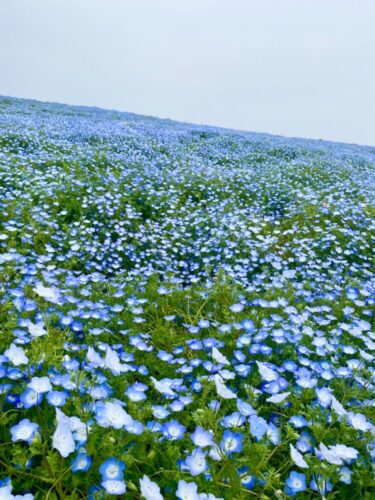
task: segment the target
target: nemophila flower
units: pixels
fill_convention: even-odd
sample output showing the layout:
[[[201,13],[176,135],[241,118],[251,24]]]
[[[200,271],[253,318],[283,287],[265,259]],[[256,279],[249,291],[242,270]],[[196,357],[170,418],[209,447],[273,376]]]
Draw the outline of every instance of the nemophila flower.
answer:
[[[204,430],[201,426],[197,426],[194,432],[190,435],[191,439],[196,446],[203,448],[208,446],[212,446],[214,445],[212,432]]]
[[[234,313],[239,313],[243,311],[244,307],[244,305],[240,303],[237,303],[232,305],[228,308]]]
[[[326,388],[317,389],[319,388],[317,388],[315,392],[316,392],[317,398],[320,405],[324,408],[326,408],[330,406],[332,399],[332,394],[330,390]]]
[[[246,488],[250,490],[254,487],[256,482],[256,478],[255,476],[250,474],[249,472],[249,468],[246,466],[244,466],[240,468],[239,467],[238,472],[240,476],[241,485]]]
[[[276,381],[279,377],[278,373],[268,364],[256,361],[256,363],[258,367],[259,374],[261,375],[262,379],[268,382]]]
[[[139,481],[140,485],[140,489],[142,497],[146,500],[163,500],[163,496],[161,495],[160,488],[156,483],[150,480],[148,476],[144,475]]]
[[[44,376],[46,377],[33,377],[31,380],[28,384],[28,388],[34,390],[37,394],[41,394],[52,390],[52,386],[50,381],[48,377]]]
[[[75,444],[72,432],[69,423],[65,422],[60,422],[57,426],[55,431],[53,435],[53,447],[58,450],[61,456],[66,457],[75,451]]]
[[[151,377],[151,379],[153,383],[156,390],[166,397],[172,397],[176,396],[176,392],[173,389],[175,384],[175,380],[169,379],[163,379],[159,381],[157,380],[153,377]]]
[[[205,457],[205,452],[200,448],[196,448],[191,455],[187,456],[184,462],[185,466],[189,471],[192,476],[196,476],[204,472],[208,469],[208,464]]]
[[[299,415],[297,416],[292,416],[289,420],[290,424],[294,426],[295,428],[299,429],[305,427],[309,425],[305,417]]]
[[[8,349],[3,353],[14,366],[18,366],[26,364],[29,362],[29,358],[27,357],[23,348],[16,346],[13,342]]]
[[[300,434],[300,438],[299,438],[296,443],[296,447],[300,452],[305,453],[313,450],[313,439],[310,434],[304,431]]]
[[[294,463],[298,466],[302,468],[308,468],[308,464],[307,463],[304,459],[302,454],[291,444],[290,445],[290,449],[291,457]]]
[[[256,415],[250,415],[249,419],[250,427],[250,433],[258,440],[256,441],[260,441],[266,433],[268,429],[268,425],[265,419]]]
[[[238,412],[233,412],[233,413],[224,417],[221,421],[221,425],[228,428],[232,428],[239,427],[243,425],[245,421],[245,417]]]
[[[215,374],[214,376],[214,380],[217,392],[220,397],[224,399],[236,399],[237,395],[224,384],[222,378],[219,374]]]
[[[302,491],[306,490],[306,478],[304,474],[295,472],[296,471],[292,471],[289,476],[286,482],[286,488],[285,490],[288,495],[294,495]]]
[[[183,410],[185,406],[185,405],[182,401],[178,400],[174,400],[169,406],[170,409],[174,412],[179,412]]]
[[[348,422],[354,429],[359,430],[363,432],[366,432],[372,429],[374,429],[374,427],[371,423],[367,421],[366,416],[360,413],[348,412],[347,415]]]
[[[226,365],[230,365],[230,363],[226,357],[214,346],[212,348],[212,356],[214,360],[218,363]]]
[[[57,407],[59,407],[64,406],[69,395],[66,391],[50,391],[47,395],[47,399],[50,405]]]
[[[186,429],[186,427],[175,420],[170,420],[172,421],[167,422],[164,424],[162,429],[163,435],[166,439],[174,441],[177,440],[182,439],[185,433]]]
[[[326,460],[328,462],[332,464],[339,465],[343,465],[343,461],[339,454],[335,449],[330,449],[333,447],[328,447],[326,446],[322,443],[320,443],[319,448],[315,448],[315,453],[318,458],[322,460]]]
[[[132,420],[130,423],[125,425],[125,430],[131,434],[138,435],[142,434],[144,431],[144,427],[142,423],[136,420]]]
[[[107,493],[111,494],[112,495],[121,495],[125,493],[126,491],[126,483],[120,480],[115,480],[105,479],[101,484]]]
[[[30,388],[27,388],[20,396],[20,400],[22,404],[25,409],[28,409],[38,404],[42,401],[42,395],[37,393],[37,392]]]
[[[12,441],[19,441],[17,440],[25,441],[29,444],[31,444],[34,437],[38,429],[39,429],[39,425],[30,421],[29,419],[23,419],[16,425],[11,428]]]
[[[29,332],[32,337],[40,337],[48,334],[47,330],[45,328],[43,323],[37,323],[35,324],[30,321],[29,322],[27,326]]]
[[[91,467],[92,461],[91,457],[89,456],[85,453],[80,453],[72,460],[71,464],[71,468],[72,472],[85,472]]]
[[[277,445],[280,443],[280,431],[278,427],[277,427],[271,422],[268,426],[267,432],[267,436],[269,440],[270,440],[272,444]]]
[[[248,403],[244,401],[239,398],[237,398],[236,403],[237,408],[241,414],[245,416],[249,416],[253,414],[256,414],[256,410]]]
[[[202,329],[209,328],[210,325],[210,321],[208,320],[202,319],[198,322],[198,326]]]
[[[176,497],[180,500],[200,500],[200,496],[198,493],[198,488],[196,483],[190,482],[190,483],[183,481],[185,480],[180,480],[178,483],[178,487],[175,493]]]
[[[154,417],[159,419],[163,419],[167,417],[170,413],[165,407],[158,405],[154,406],[151,407]]]
[[[341,467],[339,471],[339,480],[344,483],[347,484],[351,484],[352,480],[353,471],[347,467]]]
[[[251,369],[249,365],[241,364],[234,366],[234,368],[238,375],[245,378],[250,374]]]
[[[101,475],[103,480],[122,480],[125,468],[125,464],[119,460],[114,457],[110,457],[99,467],[99,471]]]
[[[147,391],[147,385],[141,388],[139,387],[144,385],[142,384],[133,384],[132,386],[128,387],[128,388],[125,393],[129,398],[130,400],[134,402],[138,402],[146,399],[147,397],[145,393],[146,389]]]
[[[232,432],[228,430],[225,430],[222,439],[220,443],[220,447],[222,451],[226,454],[230,455],[232,453],[240,453],[242,450],[242,446],[243,434],[238,432]]]
[[[59,303],[61,299],[60,296],[60,292],[56,288],[52,288],[46,287],[40,282],[38,282],[33,290],[36,294],[48,301],[57,304]]]
[[[119,403],[115,402],[104,402],[100,401],[95,404],[95,418],[98,424],[103,427],[112,427],[116,429],[119,429],[123,427],[132,423],[132,419],[130,415],[125,411]]]
[[[272,403],[278,404],[286,400],[291,393],[289,392],[283,392],[285,393],[280,393],[273,396],[267,398],[266,401]]]

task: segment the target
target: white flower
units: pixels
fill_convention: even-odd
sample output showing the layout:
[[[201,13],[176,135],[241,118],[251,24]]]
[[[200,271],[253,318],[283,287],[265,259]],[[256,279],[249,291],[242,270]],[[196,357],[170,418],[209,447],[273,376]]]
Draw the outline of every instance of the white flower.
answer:
[[[151,481],[148,476],[144,475],[142,479],[140,479],[140,488],[142,496],[143,497],[147,500],[163,500],[163,496],[161,495],[159,486],[154,482]]]
[[[256,361],[260,375],[261,375],[262,379],[268,382],[274,381],[278,379],[279,378],[278,374],[264,363]]]
[[[180,480],[178,484],[178,488],[176,491],[176,496],[181,500],[200,500],[200,497],[197,491],[197,486],[194,482],[188,483],[183,480]]]
[[[320,443],[320,447],[319,448],[315,448],[315,452],[318,457],[323,459],[332,464],[338,465],[342,465],[343,463],[342,459],[341,459],[335,451],[336,450],[331,450],[328,448],[322,443]]]
[[[229,389],[226,386],[222,381],[222,380],[219,374],[215,374],[214,379],[214,380],[216,387],[217,392],[219,396],[225,399],[236,399],[237,395]]]
[[[126,491],[126,485],[123,481],[117,480],[106,480],[101,483],[102,485],[109,494],[116,495],[121,495],[125,493]]]
[[[341,459],[345,461],[349,461],[356,460],[358,457],[359,452],[355,449],[342,444],[338,444],[329,447],[331,451],[335,452]]]
[[[347,412],[341,403],[332,395],[332,400],[331,404],[332,408],[338,416],[343,416],[347,415]]]
[[[332,445],[327,448],[322,442],[319,449],[315,449],[318,458],[321,453],[322,458],[332,464],[338,465],[342,465],[343,461],[348,462],[357,459],[359,452],[355,449],[342,444]]]
[[[127,425],[130,425],[133,421],[132,417],[123,409],[119,403],[113,402],[99,402],[96,406],[96,419],[99,425],[103,427],[112,427],[116,429],[119,429]]]
[[[105,364],[106,368],[110,369],[114,375],[119,375],[122,373],[129,371],[130,367],[126,364],[121,364],[119,357],[116,351],[108,347],[107,350],[105,360]]]
[[[230,365],[230,363],[226,357],[220,353],[220,352],[216,347],[212,347],[212,356],[214,360],[218,363],[220,363],[226,365]]]
[[[365,432],[372,429],[372,427],[373,427],[371,423],[367,421],[366,416],[360,413],[348,412],[347,417],[348,415],[348,422],[354,429],[359,430]]]
[[[19,347],[12,343],[8,349],[4,352],[5,355],[14,366],[18,366],[23,364],[27,364],[29,360],[25,353],[24,349],[21,347]]]
[[[69,422],[59,422],[53,436],[53,447],[58,450],[62,457],[66,458],[67,456],[75,451],[75,444]]]
[[[302,468],[308,468],[308,465],[304,459],[302,454],[291,444],[290,443],[290,447],[291,457],[292,459],[296,465]]]
[[[47,335],[48,332],[45,329],[43,324],[41,323],[40,322],[35,324],[30,321],[28,324],[28,329],[30,334],[34,337],[38,337],[42,336]]]
[[[157,380],[153,377],[151,377],[151,379],[153,383],[156,390],[166,396],[172,396],[170,397],[176,396],[176,392],[173,391],[171,387],[174,381],[170,379],[163,379],[159,381]]]
[[[52,390],[52,386],[50,381],[48,377],[44,376],[45,377],[33,377],[27,386],[32,389],[38,394],[48,392]]]
[[[280,393],[270,397],[265,400],[268,402],[275,403],[279,403],[285,400],[291,393],[290,392],[286,392],[284,393]]]
[[[46,287],[40,282],[38,282],[33,290],[34,292],[48,301],[53,303],[58,304],[60,300],[60,293],[57,289]]]

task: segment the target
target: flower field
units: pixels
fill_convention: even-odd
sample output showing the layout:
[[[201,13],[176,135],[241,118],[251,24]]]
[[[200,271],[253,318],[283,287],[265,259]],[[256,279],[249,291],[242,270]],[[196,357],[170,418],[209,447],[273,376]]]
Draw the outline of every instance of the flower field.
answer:
[[[0,98],[0,499],[178,499],[182,500],[322,498],[374,499],[375,430],[374,225],[375,148],[278,137],[185,124],[113,111]]]

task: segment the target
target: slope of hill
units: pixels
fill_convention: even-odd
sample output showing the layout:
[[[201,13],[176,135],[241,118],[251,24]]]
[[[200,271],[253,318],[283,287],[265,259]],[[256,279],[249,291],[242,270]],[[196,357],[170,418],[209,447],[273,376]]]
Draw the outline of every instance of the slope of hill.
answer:
[[[0,97],[0,407],[0,499],[29,492],[37,499],[81,499],[89,497],[213,499],[278,498],[372,498],[375,451],[374,372],[374,264],[373,257],[375,148],[249,133],[185,124],[119,112]]]

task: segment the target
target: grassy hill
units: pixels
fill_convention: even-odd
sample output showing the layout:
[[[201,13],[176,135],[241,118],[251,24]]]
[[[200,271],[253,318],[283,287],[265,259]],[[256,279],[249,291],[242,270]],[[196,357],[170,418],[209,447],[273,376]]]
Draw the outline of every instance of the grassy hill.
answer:
[[[374,398],[375,377],[374,282],[375,148],[233,131],[181,123],[113,111],[0,97],[0,444],[0,498],[71,499],[95,498],[172,499],[323,498],[374,499],[375,421]]]

